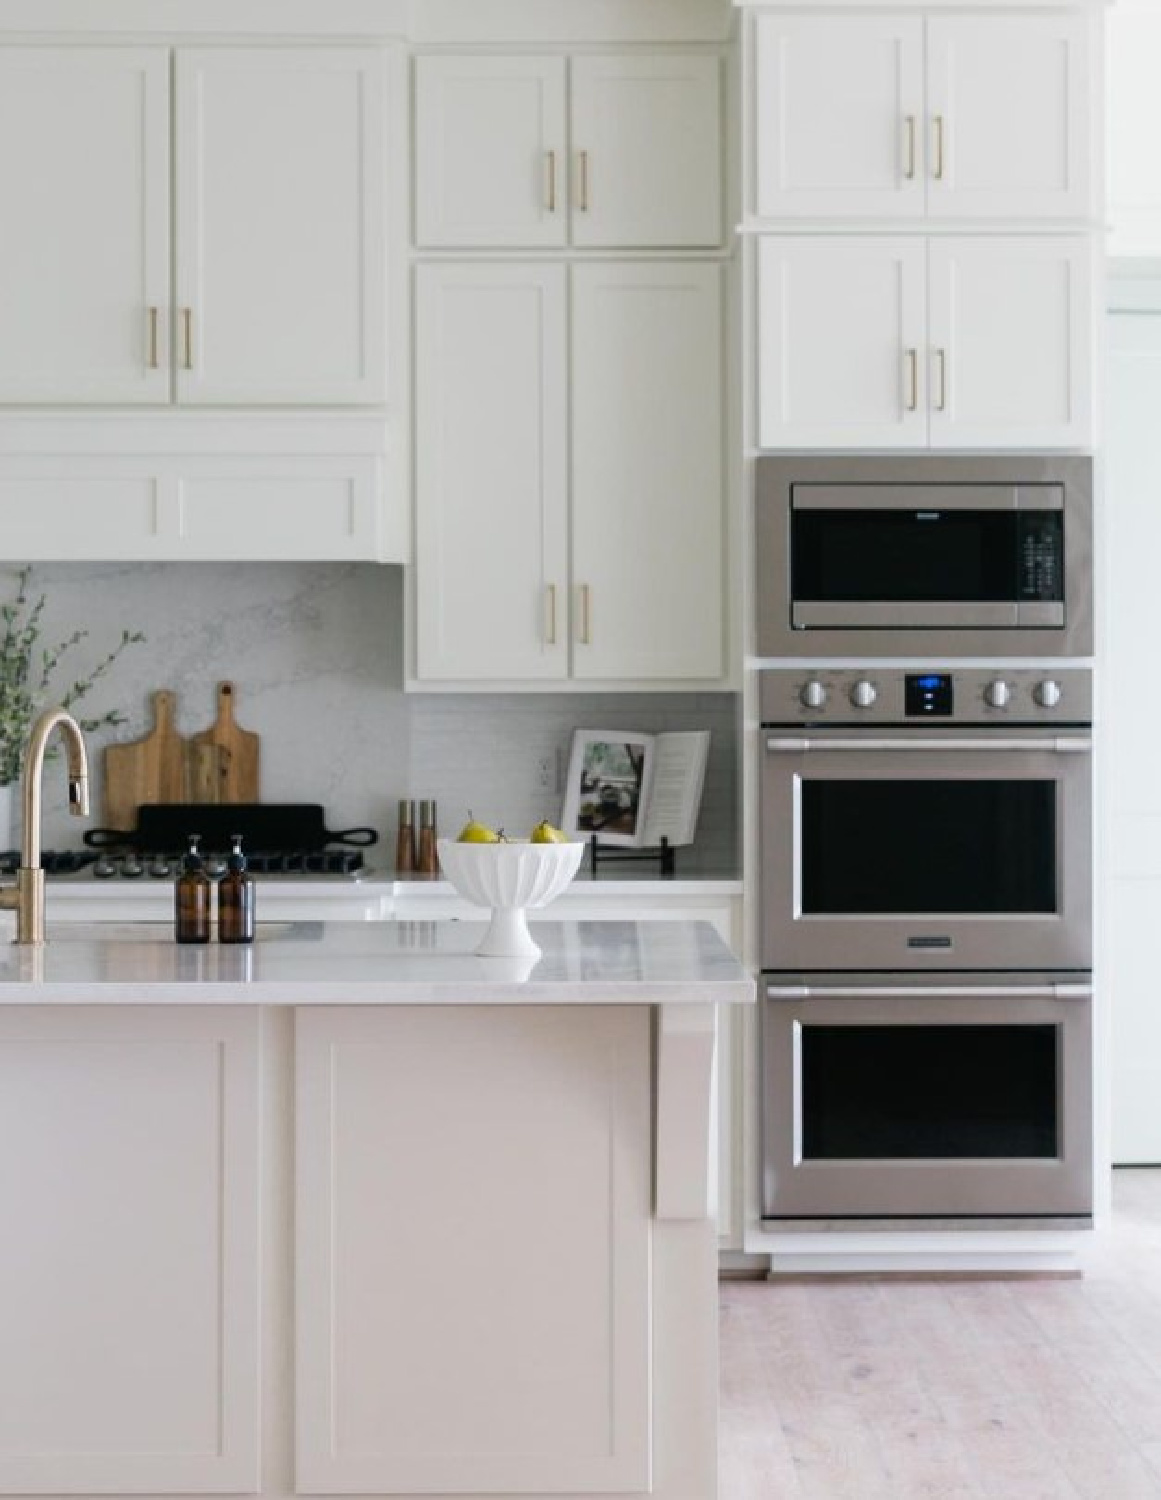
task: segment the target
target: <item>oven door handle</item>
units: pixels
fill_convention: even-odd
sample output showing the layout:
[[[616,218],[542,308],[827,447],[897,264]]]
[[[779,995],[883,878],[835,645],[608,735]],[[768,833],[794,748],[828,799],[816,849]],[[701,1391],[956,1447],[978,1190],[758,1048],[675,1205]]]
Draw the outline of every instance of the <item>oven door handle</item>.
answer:
[[[984,738],[942,738],[902,736],[890,738],[836,737],[821,738],[768,736],[765,743],[767,751],[775,753],[838,752],[864,752],[931,751],[1000,753],[1011,752],[1039,752],[1083,754],[1092,752],[1092,739],[1087,736],[1046,736],[1042,738],[1003,736]]]
[[[1092,985],[1064,983],[1029,985],[1013,983],[1006,985],[853,986],[816,987],[800,985],[768,985],[765,992],[768,999],[782,1001],[799,1001],[811,999],[956,998],[994,998],[1014,995],[1024,999],[1091,999],[1093,992]]]

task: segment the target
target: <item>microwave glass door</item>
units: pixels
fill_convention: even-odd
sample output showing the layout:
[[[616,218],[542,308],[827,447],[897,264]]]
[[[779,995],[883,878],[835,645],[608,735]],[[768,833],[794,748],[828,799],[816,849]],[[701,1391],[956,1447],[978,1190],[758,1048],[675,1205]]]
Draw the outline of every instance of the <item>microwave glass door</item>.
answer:
[[[870,500],[856,509],[792,509],[791,590],[796,612],[808,605],[814,618],[829,605],[835,624],[844,616],[862,624],[858,612],[842,608],[847,605],[884,603],[991,606],[995,620],[1014,623],[1018,604],[1063,604],[1063,513],[964,509],[876,509]]]

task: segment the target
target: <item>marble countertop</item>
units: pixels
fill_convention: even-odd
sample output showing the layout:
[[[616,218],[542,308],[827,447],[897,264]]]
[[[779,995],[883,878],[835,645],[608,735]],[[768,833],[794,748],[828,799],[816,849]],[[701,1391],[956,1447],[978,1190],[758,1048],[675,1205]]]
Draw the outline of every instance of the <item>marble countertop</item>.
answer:
[[[709,923],[678,921],[531,921],[531,930],[543,953],[539,959],[480,958],[473,951],[487,924],[471,922],[260,922],[254,945],[177,945],[167,923],[52,923],[50,914],[47,943],[40,948],[0,945],[0,1004],[111,1004],[144,1003],[289,1005],[530,1004],[681,1004],[754,1001],[755,983]]]

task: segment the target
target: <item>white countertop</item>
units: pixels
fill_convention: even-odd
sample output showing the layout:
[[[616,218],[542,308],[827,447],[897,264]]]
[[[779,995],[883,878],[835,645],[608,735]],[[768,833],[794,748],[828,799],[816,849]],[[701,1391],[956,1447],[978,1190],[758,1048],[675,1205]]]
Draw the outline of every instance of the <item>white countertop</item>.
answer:
[[[167,923],[52,923],[50,907],[47,943],[41,948],[0,945],[0,1004],[124,1004],[387,1005],[507,1003],[534,1004],[680,1004],[754,1001],[755,984],[709,923],[680,921],[530,921],[532,933],[544,952],[539,960],[480,958],[472,952],[485,930],[485,922],[260,922],[254,945],[177,945]]]

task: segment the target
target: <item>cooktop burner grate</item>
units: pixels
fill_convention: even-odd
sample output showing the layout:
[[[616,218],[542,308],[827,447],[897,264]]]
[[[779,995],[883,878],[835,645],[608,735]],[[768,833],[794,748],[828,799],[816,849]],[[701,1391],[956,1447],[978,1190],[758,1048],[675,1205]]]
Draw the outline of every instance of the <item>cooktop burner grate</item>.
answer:
[[[168,852],[125,852],[85,849],[43,852],[41,863],[48,876],[86,875],[99,879],[155,879],[172,878],[179,872],[181,856]],[[248,868],[255,874],[308,877],[323,876],[354,876],[364,869],[364,858],[360,850],[345,848],[324,850],[257,851],[247,854]],[[20,851],[10,850],[0,853],[0,876],[13,876],[20,865]],[[207,872],[213,876],[225,870],[225,856],[209,855],[206,859]]]

